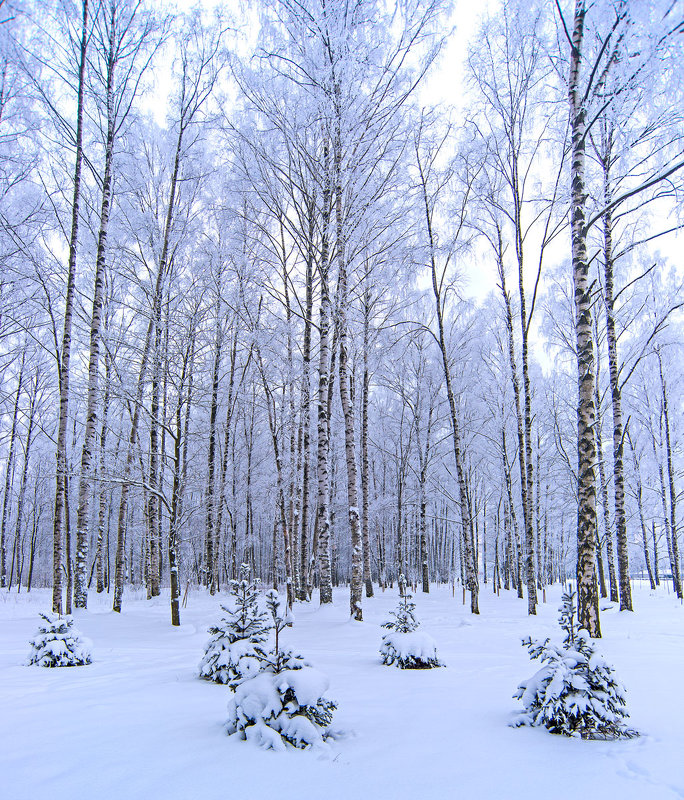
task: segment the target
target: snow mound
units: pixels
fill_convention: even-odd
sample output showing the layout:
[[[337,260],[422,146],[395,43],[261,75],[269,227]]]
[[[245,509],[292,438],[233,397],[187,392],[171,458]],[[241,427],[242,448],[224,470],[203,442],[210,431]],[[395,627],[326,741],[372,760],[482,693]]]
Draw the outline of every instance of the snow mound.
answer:
[[[38,631],[30,642],[32,648],[26,665],[35,665],[45,667],[58,667],[77,666],[90,664],[92,660],[92,643],[83,637],[73,625],[73,618],[69,615],[61,616],[55,613],[39,613],[42,621],[39,625]]]
[[[442,666],[438,658],[435,640],[425,632],[415,630],[405,633],[394,631],[383,636],[380,651],[382,658],[383,664],[388,665],[396,664],[400,669],[425,669]]]
[[[563,604],[559,621],[567,636],[562,645],[555,644],[547,637],[544,641],[522,640],[532,659],[541,659],[543,666],[530,678],[520,683],[513,697],[522,701],[524,709],[513,721],[514,726],[528,725],[546,727],[551,733],[586,739],[608,739],[633,738],[639,734],[625,726],[627,716],[625,690],[615,677],[613,667],[594,650],[595,646],[586,629],[575,629],[574,591],[563,594]]]
[[[237,687],[228,705],[228,720],[226,728],[228,734],[240,733],[243,738],[254,742],[264,749],[285,750],[290,746],[300,749],[312,748],[317,749],[325,748],[325,741],[331,735],[329,727],[336,704],[324,697],[329,684],[328,677],[312,667],[303,667],[296,669],[287,669],[277,673],[264,672],[244,681]]]

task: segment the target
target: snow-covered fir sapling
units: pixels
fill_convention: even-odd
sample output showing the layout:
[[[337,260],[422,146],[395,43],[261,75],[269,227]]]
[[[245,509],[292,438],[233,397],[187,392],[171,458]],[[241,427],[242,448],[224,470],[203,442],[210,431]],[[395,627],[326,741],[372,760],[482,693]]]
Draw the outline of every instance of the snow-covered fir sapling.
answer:
[[[36,665],[44,667],[59,667],[78,666],[90,664],[92,660],[91,643],[81,635],[79,631],[73,626],[73,618],[69,615],[61,616],[55,612],[40,613],[41,621],[38,630],[34,637],[30,642],[32,649],[26,665]]]
[[[289,612],[283,612],[276,591],[267,593],[267,606],[271,615],[274,638],[273,647],[261,662],[261,672],[234,687],[234,695],[228,705],[228,720],[226,728],[229,734],[239,733],[242,738],[252,740],[266,749],[283,750],[290,746],[301,749],[324,746],[325,740],[331,736],[330,725],[336,704],[324,696],[329,684],[327,677],[310,666],[302,656],[281,647],[280,633],[293,622]]]
[[[267,653],[263,646],[268,637],[269,626],[266,613],[258,608],[258,581],[250,579],[250,567],[243,563],[240,568],[239,580],[231,580],[231,596],[229,605],[223,607],[224,615],[217,624],[209,628],[210,638],[199,666],[199,677],[227,685],[234,689],[241,681],[258,673],[261,668],[261,661],[267,659]]]
[[[405,576],[399,575],[400,600],[397,610],[389,612],[394,619],[384,622],[382,627],[390,630],[390,633],[383,635],[380,650],[383,664],[388,665],[394,664],[401,669],[424,669],[443,666],[437,656],[436,645],[432,637],[421,631],[417,631],[419,624],[415,617],[415,605],[412,601],[412,595],[408,592]]]
[[[545,726],[551,733],[588,739],[634,738],[639,733],[625,726],[627,715],[624,687],[615,679],[613,668],[595,650],[595,646],[586,630],[577,628],[575,616],[575,592],[571,588],[562,595],[559,623],[565,635],[562,645],[557,645],[547,638],[543,641],[534,641],[529,637],[522,641],[532,659],[541,659],[543,666],[529,679],[520,684],[513,697],[522,700],[525,710],[515,718],[513,725]]]

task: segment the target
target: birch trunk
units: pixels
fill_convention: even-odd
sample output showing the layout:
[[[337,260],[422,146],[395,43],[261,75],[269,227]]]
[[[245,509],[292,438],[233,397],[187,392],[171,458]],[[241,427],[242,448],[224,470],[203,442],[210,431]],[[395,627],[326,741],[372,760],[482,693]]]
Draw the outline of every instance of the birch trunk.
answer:
[[[676,519],[676,494],[674,482],[674,473],[671,442],[667,390],[663,373],[661,357],[658,351],[659,371],[662,393],[662,404],[665,429],[666,457],[670,508],[670,523],[673,577],[674,587],[678,598],[682,599],[682,591],[678,539]]]
[[[513,318],[510,297],[506,289],[502,239],[500,230],[497,226],[497,259],[500,283],[505,308],[508,339],[508,354],[516,413],[521,496],[526,536],[528,532],[529,506],[529,490],[527,460],[526,418],[523,414],[521,407],[519,379],[515,355]],[[521,552],[518,542],[518,597],[523,598],[521,580]],[[536,614],[536,589],[533,604],[528,585],[528,614]],[[513,514],[512,496],[509,496],[509,505]],[[506,471],[507,481],[510,485],[510,473]],[[507,459],[505,455],[505,469],[507,470]],[[521,294],[524,299],[524,294],[521,288]],[[529,568],[529,560],[526,564]],[[520,276],[522,270],[520,265]],[[529,552],[529,542],[527,544]],[[508,490],[510,495],[510,486]]]
[[[580,84],[585,14],[585,0],[576,0],[573,22],[568,94],[570,111],[571,147],[571,194],[572,262],[575,303],[575,325],[578,372],[578,499],[577,548],[578,623],[594,638],[600,637],[599,604],[595,565],[596,531],[596,469],[594,387],[594,350],[592,338],[592,297],[586,248],[586,193],[585,184],[586,104]]]
[[[302,383],[301,387],[302,431],[302,482],[300,530],[300,600],[308,600],[311,595],[311,580],[308,555],[308,538],[309,514],[311,427],[311,337],[313,309],[314,236],[315,232],[314,202],[310,201],[307,206],[308,228],[306,267],[305,311],[302,354]]]
[[[154,289],[153,302],[153,310],[148,323],[138,376],[136,395],[128,441],[128,446],[122,481],[117,528],[117,538],[115,562],[115,582],[113,610],[120,613],[122,604],[125,576],[125,549],[128,509],[128,496],[133,463],[135,456],[139,422],[152,339],[155,323],[156,304],[161,302],[164,279],[167,272],[171,232],[176,196],[176,189],[179,173],[185,127],[181,125],[177,141],[166,216],[161,256]]]
[[[10,497],[14,466],[14,458],[17,436],[19,416],[19,408],[24,374],[26,350],[26,344],[22,351],[22,358],[19,372],[17,389],[12,420],[8,455],[5,467],[5,481],[2,511],[2,519],[0,525],[0,587],[6,588],[6,534],[10,505]]]
[[[615,517],[620,605],[621,610],[633,610],[629,569],[625,505],[623,450],[624,443],[617,349],[617,338],[615,334],[613,258],[612,233],[613,223],[611,210],[607,210],[603,217],[604,239],[604,294],[606,318],[606,333],[607,339],[613,422],[613,453]],[[604,157],[603,162],[604,184],[604,202],[607,208],[612,200],[612,192],[610,170],[610,160],[612,156],[612,131],[604,129]],[[611,582],[611,600],[613,592]]]
[[[215,594],[217,587],[217,569],[218,557],[216,545],[216,536],[214,528],[215,512],[214,507],[215,481],[216,437],[216,421],[218,406],[218,396],[222,342],[223,337],[222,332],[220,305],[220,294],[217,294],[216,307],[216,321],[212,378],[212,389],[209,428],[209,445],[207,459],[206,511],[205,524],[205,552],[206,568],[205,579],[211,595]],[[217,285],[217,292],[221,291]]]
[[[319,347],[318,416],[318,443],[317,466],[318,497],[317,502],[316,529],[318,537],[318,556],[320,599],[320,604],[332,603],[332,582],[330,552],[329,465],[329,419],[328,410],[329,362],[329,347],[328,343],[330,312],[329,277],[329,256],[328,233],[330,217],[330,195],[329,150],[326,144],[324,150],[324,181],[322,219],[322,238],[319,268],[321,289],[319,327],[320,342]]]
[[[108,417],[110,401],[110,385],[111,363],[109,354],[105,351],[105,388],[102,412],[102,420],[100,438],[100,446],[98,506],[98,521],[96,547],[96,589],[98,594],[104,591],[103,540],[107,508],[106,483],[104,479],[106,472],[106,441],[108,425]]]
[[[58,371],[60,396],[59,403],[59,418],[56,457],[56,485],[53,524],[53,587],[52,608],[55,613],[62,614],[62,530],[64,522],[65,489],[67,465],[67,456],[66,452],[69,393],[69,378],[71,347],[71,335],[75,289],[76,258],[77,253],[81,187],[81,172],[83,156],[83,121],[85,74],[88,40],[88,0],[82,0],[82,21],[80,45],[75,151],[75,160],[71,231],[69,242],[69,259],[61,354]]]
[[[615,565],[613,549],[613,541],[610,517],[608,490],[604,465],[602,441],[602,417],[599,393],[599,375],[600,359],[598,351],[598,332],[596,324],[597,369],[596,374],[596,381],[594,389],[594,399],[596,411],[596,424],[595,428],[597,459],[599,474],[599,485],[601,496],[607,555],[609,579],[610,598],[612,602],[618,602],[618,589],[615,572]],[[597,558],[599,569],[599,579],[601,587],[601,596],[606,597],[601,554],[601,544],[597,529]]]
[[[102,195],[91,318],[86,420],[81,460],[77,516],[74,603],[77,608],[87,608],[87,568],[89,535],[90,503],[92,490],[93,454],[96,438],[99,372],[99,357],[104,289],[106,248],[112,197],[112,171],[115,135],[114,86],[116,61],[115,56],[115,5],[112,3],[109,33],[106,86],[107,130],[105,152],[105,166],[102,187]]]
[[[363,360],[362,394],[361,401],[361,488],[362,494],[361,517],[362,542],[363,546],[363,578],[365,585],[366,597],[373,597],[373,590],[370,556],[369,506],[369,464],[368,441],[369,437],[368,428],[369,396],[370,386],[369,353],[370,292],[367,287],[364,294]]]
[[[36,401],[37,397],[40,371],[36,370],[27,411],[28,423],[24,453],[24,459],[17,505],[17,515],[14,540],[17,554],[23,553],[22,525],[26,491],[27,486],[29,462],[35,424]],[[23,570],[23,554],[21,560],[21,567],[18,571],[18,592],[21,587],[21,574]],[[3,524],[5,520],[5,510],[3,505]],[[7,467],[9,468],[9,458]]]
[[[350,377],[349,372],[347,344],[348,337],[347,322],[347,307],[349,303],[347,268],[342,214],[341,111],[339,105],[340,87],[338,82],[335,88],[336,124],[333,148],[333,159],[335,182],[336,250],[338,266],[338,296],[339,354],[339,391],[344,420],[348,518],[351,541],[350,615],[353,620],[362,621],[363,556],[357,483],[357,471],[355,449],[354,412],[349,390]]]
[[[443,298],[438,282],[435,255],[436,250],[432,226],[432,211],[429,200],[426,179],[417,152],[416,152],[420,176],[430,257],[431,280],[434,297],[438,327],[438,343],[441,355],[449,407],[453,449],[456,469],[463,544],[467,585],[470,592],[471,613],[479,614],[478,595],[479,590],[476,564],[469,532],[470,527],[462,452],[461,434],[457,414],[444,328],[443,313]]]
[[[640,525],[642,537],[643,552],[651,589],[655,590],[656,586],[650,557],[647,532],[643,508],[643,490],[639,462],[630,436],[627,433],[627,440],[631,451],[636,482],[635,493],[639,515]]]

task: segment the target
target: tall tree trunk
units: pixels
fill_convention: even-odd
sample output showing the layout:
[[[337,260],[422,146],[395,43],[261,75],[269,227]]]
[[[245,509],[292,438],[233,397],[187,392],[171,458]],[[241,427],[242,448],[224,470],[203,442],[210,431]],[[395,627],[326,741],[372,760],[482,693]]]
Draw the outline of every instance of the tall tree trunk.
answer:
[[[24,450],[24,459],[17,505],[17,515],[14,540],[17,555],[23,547],[18,544],[23,541],[22,530],[23,516],[28,475],[29,462],[35,424],[36,401],[39,387],[39,372],[37,368],[29,400],[28,417],[28,426],[26,436],[26,442]],[[18,591],[21,586],[21,571],[18,571]],[[5,510],[3,505],[3,523],[4,521]],[[23,568],[23,556],[22,558],[22,570]],[[22,359],[22,370],[23,368],[23,357]]]
[[[370,556],[369,505],[369,481],[368,426],[370,382],[369,359],[370,291],[366,286],[364,293],[363,307],[364,311],[363,336],[363,366],[361,408],[361,490],[362,494],[361,515],[361,522],[363,553],[363,578],[367,597],[373,597],[373,589]]]
[[[598,350],[598,331],[596,322],[595,332],[597,353],[596,358],[596,380],[594,390],[594,399],[596,411],[596,420],[595,431],[597,458],[599,473],[599,485],[601,496],[604,524],[604,533],[606,544],[609,578],[610,596],[611,602],[618,602],[618,589],[615,572],[615,565],[613,551],[613,540],[610,519],[608,488],[605,472],[602,442],[602,416],[599,392],[599,380],[600,358]],[[601,553],[601,544],[597,529],[597,559],[599,570],[599,579],[602,597],[606,597],[605,583]]]
[[[615,331],[614,302],[613,249],[612,243],[613,227],[612,213],[609,208],[603,216],[604,238],[604,292],[606,319],[606,331],[612,404],[613,426],[613,453],[615,517],[620,605],[621,610],[633,610],[629,569],[627,533],[626,529],[623,448],[624,443],[617,349],[617,339]],[[612,153],[612,132],[605,122],[602,133],[604,140],[603,153],[604,203],[607,208],[612,200],[612,190],[610,172]],[[611,582],[611,600],[613,594]]]
[[[575,303],[575,324],[578,373],[578,489],[577,556],[578,622],[594,638],[601,637],[598,592],[595,567],[596,529],[596,469],[594,387],[594,351],[592,337],[592,296],[586,247],[587,230],[586,225],[585,151],[586,147],[586,102],[580,83],[585,16],[585,0],[576,0],[573,25],[568,89],[571,137],[571,194],[572,262]]]
[[[662,367],[660,352],[658,351],[659,372],[662,392],[662,404],[665,429],[665,437],[667,461],[667,466],[670,512],[670,522],[673,576],[674,587],[678,598],[682,599],[682,589],[676,517],[676,494],[674,482],[674,473],[670,429],[667,389]]]
[[[503,244],[500,230],[497,225],[497,260],[500,283],[506,314],[506,324],[508,336],[508,354],[515,405],[517,426],[518,446],[518,457],[520,476],[521,498],[527,545],[528,521],[531,517],[529,510],[530,497],[528,493],[530,489],[528,478],[526,424],[526,415],[524,416],[521,408],[519,380],[515,355],[513,320],[510,297],[506,289],[504,264],[503,259]],[[534,604],[528,590],[528,614],[536,614],[536,590],[534,594]],[[522,552],[518,542],[517,552],[519,557],[518,570],[518,578],[520,574]],[[521,584],[518,580],[518,597],[523,597]],[[519,265],[519,279],[522,288],[522,282],[521,273],[522,269],[520,258]],[[513,513],[512,497],[508,497],[512,515]],[[521,287],[521,294],[524,299],[524,292]],[[510,483],[510,474],[508,474],[508,483]],[[525,566],[529,566],[528,560]]]
[[[305,281],[306,285],[304,329],[303,334],[302,361],[301,409],[302,417],[302,478],[300,528],[300,581],[299,600],[309,600],[311,593],[311,579],[308,554],[309,500],[310,484],[311,396],[311,340],[313,304],[314,243],[315,227],[315,203],[311,199],[307,205],[308,231]]]
[[[332,582],[330,552],[330,533],[329,440],[328,390],[329,380],[329,348],[328,344],[330,311],[329,276],[329,241],[330,201],[331,192],[330,183],[329,149],[327,143],[324,147],[324,180],[322,218],[322,240],[319,267],[321,289],[319,327],[320,342],[319,349],[318,422],[318,447],[317,470],[318,492],[316,526],[318,541],[318,555],[320,604],[332,603]]]
[[[512,176],[514,208],[515,245],[518,270],[518,282],[520,305],[521,348],[524,406],[524,422],[525,472],[521,477],[521,484],[526,483],[526,489],[523,499],[525,530],[525,575],[528,594],[528,614],[535,615],[537,600],[534,560],[534,535],[533,504],[534,479],[533,472],[531,396],[528,362],[528,330],[529,322],[527,318],[524,284],[522,209],[519,180],[517,151],[514,147],[512,158]]]
[[[108,417],[110,401],[110,388],[111,360],[109,354],[105,351],[105,387],[102,412],[102,420],[100,436],[100,449],[98,501],[98,519],[96,549],[96,591],[101,594],[104,590],[104,577],[103,546],[105,522],[107,511],[107,484],[105,480],[106,468],[106,441],[108,426]]]
[[[220,308],[220,292],[216,301],[216,322],[214,348],[214,356],[212,378],[212,389],[210,413],[209,442],[207,466],[205,534],[206,585],[213,596],[216,591],[218,554],[216,546],[214,526],[215,517],[214,510],[215,479],[216,439],[216,424],[222,343],[223,337]],[[217,293],[221,289],[217,285]]]
[[[350,376],[349,372],[347,342],[348,338],[347,321],[347,307],[349,303],[347,267],[342,212],[342,163],[340,87],[338,82],[335,87],[335,131],[333,147],[335,186],[336,248],[338,268],[339,293],[338,310],[339,340],[339,391],[344,421],[348,519],[351,541],[350,615],[353,620],[362,621],[363,557],[357,482],[357,472],[355,448],[354,411],[349,390]]]
[[[10,507],[10,495],[12,488],[12,482],[14,466],[14,458],[18,429],[20,398],[23,386],[26,351],[26,342],[22,351],[21,363],[19,371],[16,396],[14,405],[8,455],[5,467],[5,482],[2,511],[2,517],[0,525],[0,587],[5,588],[6,584],[6,533]]]
[[[430,444],[433,410],[432,404],[430,404],[426,430],[426,438],[424,450],[419,449],[419,540],[422,589],[423,593],[429,593],[429,571],[427,537],[427,494],[426,490],[428,465],[430,456]]]
[[[438,340],[442,361],[449,407],[453,449],[457,476],[457,483],[459,491],[459,501],[467,587],[470,593],[471,613],[479,614],[478,593],[479,592],[477,570],[469,533],[470,523],[467,502],[463,461],[463,450],[454,394],[444,328],[443,313],[443,298],[438,282],[435,255],[436,250],[432,226],[432,213],[426,180],[419,157],[418,163],[424,207],[430,257],[431,277],[438,327]]]
[[[117,539],[115,563],[115,584],[113,610],[117,612],[121,611],[125,577],[125,546],[128,511],[128,497],[131,473],[138,437],[138,428],[153,334],[155,327],[155,315],[157,304],[161,303],[164,280],[168,268],[170,241],[181,157],[183,150],[183,136],[185,128],[181,125],[177,140],[164,231],[162,248],[153,296],[153,307],[147,328],[139,370],[135,402],[131,420],[131,426],[128,439],[128,447],[122,480],[117,530]]]
[[[86,421],[81,460],[77,516],[74,603],[77,608],[87,608],[87,567],[89,538],[90,502],[92,489],[93,455],[96,436],[98,393],[100,334],[104,291],[106,247],[112,198],[112,172],[115,132],[114,89],[114,77],[116,62],[114,56],[116,28],[114,19],[116,6],[112,3],[111,7],[110,34],[107,67],[106,101],[107,107],[107,131],[105,151],[105,166],[102,187],[102,196],[91,319]]]
[[[63,606],[62,589],[62,530],[64,521],[65,487],[67,468],[67,432],[69,393],[69,378],[71,347],[71,336],[75,288],[76,258],[77,253],[81,187],[81,172],[83,156],[83,124],[85,73],[88,41],[88,0],[82,0],[82,22],[80,46],[75,152],[75,160],[71,231],[69,242],[69,259],[61,354],[58,371],[60,396],[58,434],[56,454],[56,485],[53,524],[53,593],[52,602],[53,612],[61,614]]]
[[[651,589],[655,591],[656,585],[654,578],[649,550],[648,539],[642,501],[643,491],[639,462],[629,433],[627,433],[627,440],[631,451],[636,482],[635,493],[639,515],[640,525],[642,536],[642,541],[644,552],[644,557]]]

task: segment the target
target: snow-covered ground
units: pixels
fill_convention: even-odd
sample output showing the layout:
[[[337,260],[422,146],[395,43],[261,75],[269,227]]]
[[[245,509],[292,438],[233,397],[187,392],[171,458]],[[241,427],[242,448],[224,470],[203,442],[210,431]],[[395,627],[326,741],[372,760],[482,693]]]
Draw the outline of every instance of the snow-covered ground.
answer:
[[[396,589],[364,602],[364,623],[349,621],[347,590],[336,591],[334,607],[320,609],[316,603],[295,607],[295,626],[282,634],[285,641],[331,678],[328,695],[339,703],[332,726],[347,730],[348,736],[332,743],[330,756],[300,751],[273,753],[224,734],[228,688],[196,679],[197,667],[221,598],[191,592],[180,629],[171,628],[167,597],[150,602],[128,590],[122,615],[111,612],[111,598],[90,594],[88,611],[76,614],[76,625],[94,644],[92,665],[57,669],[23,666],[40,611],[49,609],[49,592],[41,590],[19,595],[0,592],[0,797],[15,800],[55,797],[191,800],[225,797],[254,800],[305,798],[433,799],[466,797],[475,800],[520,798],[654,800],[684,797],[684,609],[664,586],[654,594],[642,585],[634,585],[634,615],[609,608],[602,614],[603,637],[598,648],[614,665],[627,690],[631,725],[643,733],[639,739],[619,742],[582,741],[553,736],[540,729],[512,729],[506,724],[519,705],[511,696],[519,681],[537,670],[519,641],[524,636],[561,636],[556,622],[561,588],[552,588],[536,619],[526,617],[526,604],[509,591],[495,598],[487,586],[481,588],[481,616],[475,618],[445,586],[415,596],[417,618],[437,642],[439,656],[447,668],[411,672],[381,665],[378,650],[387,613],[397,602]]]

